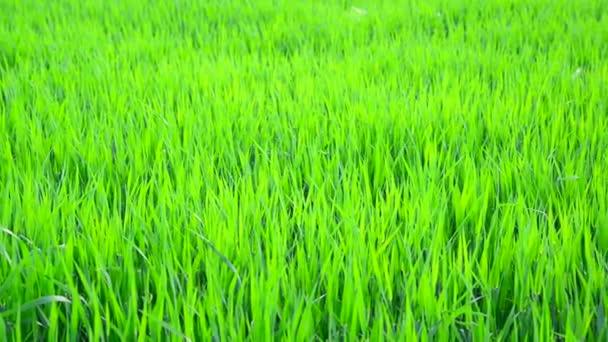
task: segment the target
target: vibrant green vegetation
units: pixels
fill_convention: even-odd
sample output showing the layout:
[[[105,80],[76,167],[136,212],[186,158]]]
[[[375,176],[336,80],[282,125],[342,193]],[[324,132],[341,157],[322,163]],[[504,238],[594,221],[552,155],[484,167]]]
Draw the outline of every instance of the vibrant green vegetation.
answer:
[[[392,339],[531,340],[607,340],[608,333],[608,8],[604,1],[363,1],[359,3],[324,1],[164,1],[37,1],[5,0],[0,3],[0,335],[10,340],[147,339],[235,340]]]

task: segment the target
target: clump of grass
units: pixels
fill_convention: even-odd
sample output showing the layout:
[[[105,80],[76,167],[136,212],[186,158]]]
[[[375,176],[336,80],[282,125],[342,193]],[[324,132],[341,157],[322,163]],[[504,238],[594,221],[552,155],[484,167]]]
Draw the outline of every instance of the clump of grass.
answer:
[[[9,340],[265,340],[269,339],[470,340],[605,340],[608,336],[608,278],[608,101],[608,62],[608,13],[600,1],[488,1],[366,2],[359,3],[262,1],[252,2],[169,2],[111,1],[104,4],[66,0],[53,2],[7,1],[0,6],[0,336]]]

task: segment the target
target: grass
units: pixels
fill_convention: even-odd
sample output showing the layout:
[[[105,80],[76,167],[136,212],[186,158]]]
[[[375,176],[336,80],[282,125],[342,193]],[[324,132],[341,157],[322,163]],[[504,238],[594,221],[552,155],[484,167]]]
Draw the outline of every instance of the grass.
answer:
[[[603,1],[505,1],[216,1],[55,1],[3,0],[0,11],[0,340],[261,340],[566,340],[606,341],[608,335],[608,10]]]

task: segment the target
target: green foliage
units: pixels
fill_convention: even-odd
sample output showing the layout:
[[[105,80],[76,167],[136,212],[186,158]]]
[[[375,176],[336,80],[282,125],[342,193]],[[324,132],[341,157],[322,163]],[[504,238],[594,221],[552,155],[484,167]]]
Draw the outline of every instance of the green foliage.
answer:
[[[572,340],[605,341],[608,337],[608,132],[608,7],[600,0],[568,1],[364,1],[357,3],[326,1],[38,1],[4,0],[0,10],[0,339],[20,340],[274,340]]]

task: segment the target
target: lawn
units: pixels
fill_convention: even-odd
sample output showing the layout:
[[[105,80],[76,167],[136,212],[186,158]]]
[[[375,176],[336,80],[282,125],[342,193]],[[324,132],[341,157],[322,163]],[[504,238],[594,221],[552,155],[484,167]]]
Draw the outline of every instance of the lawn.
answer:
[[[569,0],[290,1],[0,0],[0,340],[15,341],[176,341],[305,340],[604,341],[608,340],[608,8],[601,0]]]

